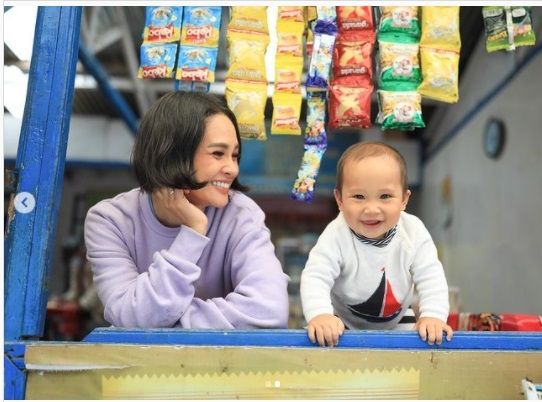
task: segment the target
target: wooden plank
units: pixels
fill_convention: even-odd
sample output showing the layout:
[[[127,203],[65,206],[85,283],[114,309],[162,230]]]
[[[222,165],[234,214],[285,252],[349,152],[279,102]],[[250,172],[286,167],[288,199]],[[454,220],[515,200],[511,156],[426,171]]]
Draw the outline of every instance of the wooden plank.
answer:
[[[15,216],[9,228],[6,242],[4,318],[5,340],[15,340],[27,337],[40,337],[43,331],[47,293],[47,281],[55,236],[58,211],[61,195],[77,56],[81,14],[81,7],[39,7],[37,17],[27,96],[16,163],[18,178],[16,193],[29,192],[35,200],[35,209],[25,213],[15,210]]]

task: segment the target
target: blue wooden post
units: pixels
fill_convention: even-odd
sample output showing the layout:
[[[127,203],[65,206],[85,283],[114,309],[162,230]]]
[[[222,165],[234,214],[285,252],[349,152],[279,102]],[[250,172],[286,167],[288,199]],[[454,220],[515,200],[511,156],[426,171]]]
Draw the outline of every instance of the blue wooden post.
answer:
[[[4,340],[17,340],[40,337],[43,332],[45,318],[49,271],[53,248],[62,189],[64,169],[79,41],[81,13],[81,7],[48,7],[38,8],[27,95],[16,162],[17,185],[14,217],[8,227],[8,233],[5,241],[4,324]],[[28,194],[16,198],[23,192]],[[34,199],[35,207],[30,209]]]
[[[109,81],[109,77],[101,65],[81,41],[79,48],[79,59],[86,69],[96,80],[105,97],[116,110],[121,118],[124,120],[133,135],[137,134],[138,125],[138,121],[137,117],[130,106],[123,97],[121,93],[113,87]]]

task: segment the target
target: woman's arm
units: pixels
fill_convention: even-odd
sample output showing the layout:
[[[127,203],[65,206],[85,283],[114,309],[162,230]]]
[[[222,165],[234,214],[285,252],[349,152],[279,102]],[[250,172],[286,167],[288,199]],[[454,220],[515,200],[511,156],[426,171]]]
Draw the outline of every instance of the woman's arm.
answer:
[[[226,258],[231,260],[231,280],[233,287],[233,291],[222,298],[218,297],[205,300],[198,298],[193,299],[181,318],[180,325],[185,328],[287,328],[289,310],[287,288],[288,276],[283,273],[280,263],[276,257],[269,233],[262,221],[261,223],[254,223],[254,227],[240,236],[239,240],[228,250]]]
[[[94,276],[94,284],[105,309],[104,314],[106,320],[115,326],[149,328],[172,327],[177,323],[193,299],[194,291],[193,283],[199,278],[201,271],[196,264],[209,239],[186,227],[182,227],[169,249],[159,251],[155,253],[147,272],[139,273],[126,242],[126,236],[110,217],[101,210],[94,208],[89,211],[85,223],[85,239],[87,250],[87,256],[91,264]]]

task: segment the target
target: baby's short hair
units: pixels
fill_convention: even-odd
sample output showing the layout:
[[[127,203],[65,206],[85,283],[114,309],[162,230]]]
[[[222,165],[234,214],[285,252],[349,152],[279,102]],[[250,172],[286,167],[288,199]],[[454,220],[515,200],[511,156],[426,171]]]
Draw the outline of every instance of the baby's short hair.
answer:
[[[340,193],[342,189],[344,168],[347,161],[360,161],[368,157],[375,156],[388,155],[395,159],[399,165],[401,177],[401,183],[404,192],[408,189],[408,185],[406,161],[399,151],[393,147],[382,142],[376,142],[371,141],[367,142],[360,142],[350,146],[342,155],[339,160],[337,166],[337,181],[336,188]]]

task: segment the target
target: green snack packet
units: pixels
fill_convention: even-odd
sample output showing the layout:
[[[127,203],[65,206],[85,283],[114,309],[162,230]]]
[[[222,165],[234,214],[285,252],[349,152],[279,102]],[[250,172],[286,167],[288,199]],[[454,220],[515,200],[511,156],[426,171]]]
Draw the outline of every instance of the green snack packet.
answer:
[[[532,26],[531,11],[531,7],[517,6],[511,6],[511,12],[513,28],[513,37],[514,43],[516,47],[521,46],[529,46],[534,45],[536,40],[534,32]]]
[[[421,72],[419,60],[419,43],[402,43],[390,42],[380,39],[379,42],[379,85],[381,89],[392,91],[396,91],[415,90],[421,81]]]
[[[381,130],[392,130],[411,131],[417,128],[424,128],[425,124],[422,117],[421,102],[421,95],[416,91],[399,91],[395,92],[382,90],[378,90],[378,100],[379,112],[377,117],[377,121],[381,126]]]
[[[484,6],[482,12],[486,36],[486,48],[488,52],[492,52],[500,50],[508,50],[510,47],[507,25],[505,7],[501,6]]]
[[[419,6],[381,6],[380,9],[381,15],[379,25],[379,38],[383,35],[390,33],[396,33],[408,35],[417,40],[420,35],[420,29],[418,17]]]

